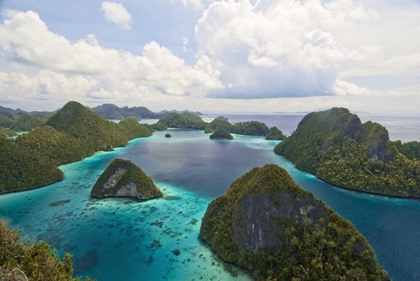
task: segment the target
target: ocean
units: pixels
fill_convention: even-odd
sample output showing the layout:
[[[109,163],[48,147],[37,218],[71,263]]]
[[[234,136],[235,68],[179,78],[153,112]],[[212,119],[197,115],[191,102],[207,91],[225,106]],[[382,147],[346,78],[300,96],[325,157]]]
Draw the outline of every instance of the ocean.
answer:
[[[170,129],[172,139],[164,138],[165,132],[156,132],[152,137],[133,140],[127,146],[111,152],[99,152],[81,161],[61,166],[66,178],[60,182],[34,190],[0,196],[0,215],[10,219],[12,225],[22,228],[29,239],[42,239],[53,245],[61,255],[69,251],[73,256],[75,275],[96,278],[100,281],[129,280],[250,280],[246,272],[222,261],[199,239],[199,230],[202,218],[209,202],[216,197],[223,194],[234,180],[256,166],[274,163],[286,169],[298,184],[315,195],[346,219],[350,220],[367,239],[374,249],[379,262],[394,280],[420,280],[420,235],[420,200],[400,199],[366,194],[340,189],[324,182],[309,174],[296,169],[292,163],[274,153],[273,149],[279,141],[267,141],[260,137],[234,135],[234,141],[223,141],[211,140],[203,131]],[[89,196],[92,186],[109,163],[117,157],[131,160],[152,178],[166,196],[143,203],[126,199],[94,199]],[[420,140],[419,129],[420,117],[406,116],[383,116],[371,115],[369,119],[386,125],[392,140],[400,139],[404,141]],[[280,128],[284,133],[291,134],[304,114],[252,115],[232,115],[225,115],[232,123],[255,120]],[[217,116],[207,115],[205,121]],[[366,116],[361,116],[363,121],[368,120]],[[179,249],[179,256],[173,253]]]

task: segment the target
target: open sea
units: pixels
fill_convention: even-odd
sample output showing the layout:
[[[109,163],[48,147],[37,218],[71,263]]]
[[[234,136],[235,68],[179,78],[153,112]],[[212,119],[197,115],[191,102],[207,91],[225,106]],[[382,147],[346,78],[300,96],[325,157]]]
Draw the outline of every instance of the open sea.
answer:
[[[298,184],[312,193],[345,218],[351,221],[368,240],[376,252],[378,261],[394,280],[409,281],[420,280],[420,200],[401,199],[358,193],[337,188],[295,168],[293,164],[272,152],[278,141],[267,141],[263,138],[235,135],[233,141],[212,141],[203,131],[170,129],[172,138],[168,139],[163,136],[168,132],[156,132],[152,137],[132,140],[129,145],[111,152],[99,152],[81,161],[61,166],[66,178],[60,182],[34,190],[0,196],[0,216],[9,218],[12,225],[22,228],[29,239],[42,239],[53,245],[61,256],[65,252],[72,253],[76,276],[89,276],[100,281],[127,280],[250,280],[247,274],[239,269],[220,260],[198,237],[201,220],[210,201],[225,192],[233,181],[254,167],[274,163],[286,169]],[[94,199],[89,196],[94,183],[110,162],[117,157],[130,159],[152,178],[166,196],[146,202],[133,201],[129,199]],[[404,141],[420,140],[420,116],[394,116],[360,115],[362,121],[374,120],[387,127],[392,140],[400,139]],[[275,115],[226,115],[231,123],[255,120],[263,122],[270,126],[276,126],[289,136],[305,114],[279,114]],[[206,115],[203,120],[209,121],[218,115]],[[180,255],[173,254],[174,250],[180,250]],[[157,120],[148,120],[151,124]]]

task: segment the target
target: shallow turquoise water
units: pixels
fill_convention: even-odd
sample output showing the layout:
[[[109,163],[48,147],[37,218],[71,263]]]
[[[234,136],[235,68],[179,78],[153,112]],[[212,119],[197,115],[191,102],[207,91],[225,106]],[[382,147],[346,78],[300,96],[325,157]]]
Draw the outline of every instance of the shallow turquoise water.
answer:
[[[113,152],[101,152],[81,161],[60,167],[66,173],[64,181],[36,190],[0,196],[0,215],[11,218],[12,224],[20,226],[30,238],[44,239],[55,246],[60,253],[69,252],[73,254],[76,274],[89,276],[103,280],[248,280],[247,276],[237,269],[218,260],[207,247],[200,242],[198,235],[201,219],[209,202],[215,197],[223,194],[234,180],[254,167],[270,163],[275,163],[285,168],[299,185],[312,192],[340,214],[354,223],[367,238],[375,250],[379,261],[395,280],[420,280],[420,241],[418,233],[420,229],[420,201],[389,198],[358,193],[336,188],[319,180],[313,176],[298,170],[288,161],[274,154],[273,148],[278,142],[269,141],[256,137],[235,136],[234,141],[212,141],[201,131],[173,130],[170,139],[164,137],[165,132],[158,132],[149,138],[133,140],[126,148],[118,148]],[[130,159],[142,168],[164,192],[166,197],[145,202],[138,202],[125,199],[96,200],[88,197],[93,184],[109,163],[116,157]],[[180,256],[172,254],[175,249],[180,249]]]

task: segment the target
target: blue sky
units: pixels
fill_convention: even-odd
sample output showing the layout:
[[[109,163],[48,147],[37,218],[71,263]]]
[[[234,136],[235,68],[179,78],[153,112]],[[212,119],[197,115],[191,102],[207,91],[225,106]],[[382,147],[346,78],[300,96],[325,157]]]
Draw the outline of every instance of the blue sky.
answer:
[[[153,110],[176,109],[229,112],[253,111],[264,112],[287,111],[311,111],[341,105],[352,110],[385,113],[420,114],[420,0],[378,1],[334,0],[326,1],[260,0],[256,1],[166,0],[149,1],[139,0],[105,1],[2,0],[0,6],[0,104],[14,108],[55,110],[70,100],[77,100],[90,107],[104,103],[114,103],[121,106],[146,106]]]

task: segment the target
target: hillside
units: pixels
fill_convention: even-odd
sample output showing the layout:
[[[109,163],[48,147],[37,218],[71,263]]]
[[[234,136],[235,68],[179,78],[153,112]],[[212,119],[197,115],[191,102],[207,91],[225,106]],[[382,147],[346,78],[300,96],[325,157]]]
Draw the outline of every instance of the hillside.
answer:
[[[349,221],[345,220],[315,197],[297,185],[285,170],[273,164],[259,168],[255,168],[232,183],[227,192],[210,203],[204,216],[199,234],[223,259],[248,269],[256,280],[326,280],[390,280],[386,273],[378,264],[373,250],[366,240]]]
[[[117,158],[110,164],[97,180],[91,192],[91,196],[100,198],[109,197],[130,197],[142,200],[146,200],[163,196],[162,192],[156,187],[152,179],[143,172],[140,168],[130,161]]]
[[[30,114],[26,113],[18,117],[14,123],[10,128],[11,129],[15,131],[21,132],[24,131],[29,131],[35,128],[39,127],[43,125],[45,121],[42,118],[36,117]]]
[[[322,179],[338,186],[372,193],[408,197],[420,197],[420,162],[410,160],[400,153],[394,143],[390,142],[387,130],[378,123],[368,122],[362,124],[358,116],[343,108],[334,108],[326,111],[310,113],[303,118],[295,132],[276,147],[275,152],[288,158],[299,168],[315,174]]]
[[[152,134],[150,130],[144,127],[134,120],[128,119],[117,124],[106,120],[77,102],[69,102],[64,107],[48,120],[47,125],[35,129],[25,135],[20,136],[15,140],[1,139],[0,144],[2,148],[0,152],[0,193],[22,190],[43,186],[63,179],[63,173],[58,169],[59,165],[80,160],[100,150],[106,150],[108,146],[117,147],[126,145],[130,139],[149,136]]]
[[[103,117],[107,119],[121,120],[129,117],[134,118],[139,120],[144,118],[159,119],[167,113],[156,113],[152,111],[145,107],[131,107],[126,106],[121,108],[113,104],[104,104],[99,106],[92,108],[93,111],[97,113]]]
[[[170,128],[180,128],[191,129],[204,130],[204,127],[205,129],[207,123],[202,120],[199,116],[193,113],[186,112],[182,113],[171,112],[159,119],[158,124],[162,124]]]

